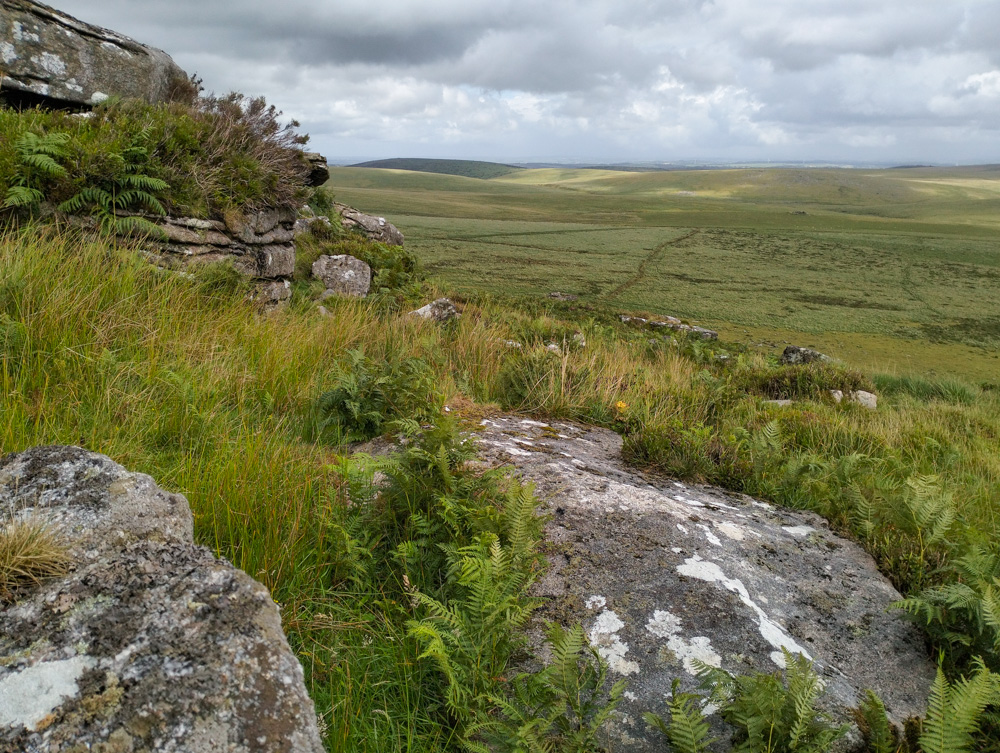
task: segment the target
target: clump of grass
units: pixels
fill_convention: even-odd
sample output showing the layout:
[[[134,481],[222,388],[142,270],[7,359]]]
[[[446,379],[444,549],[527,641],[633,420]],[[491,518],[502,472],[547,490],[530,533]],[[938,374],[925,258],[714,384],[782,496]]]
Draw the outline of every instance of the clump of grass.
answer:
[[[42,521],[29,517],[10,522],[0,532],[0,601],[12,598],[18,589],[38,584],[46,579],[64,574],[68,571],[71,560],[66,545],[54,531]]]
[[[971,385],[956,379],[942,378],[934,379],[913,375],[905,376],[883,374],[872,377],[877,390],[882,394],[889,396],[905,395],[926,402],[936,400],[965,405],[972,405],[980,391]]]

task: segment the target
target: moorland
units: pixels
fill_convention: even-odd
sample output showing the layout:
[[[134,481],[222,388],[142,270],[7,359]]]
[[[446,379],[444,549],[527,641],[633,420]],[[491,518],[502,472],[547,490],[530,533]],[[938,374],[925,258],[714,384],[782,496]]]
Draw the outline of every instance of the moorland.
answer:
[[[480,163],[425,160],[407,170],[335,168],[328,186],[342,201],[391,216],[430,274],[452,289],[538,298],[556,290],[578,296],[580,304],[601,311],[628,311],[679,316],[717,329],[726,340],[775,349],[789,342],[814,346],[855,366],[896,373],[963,377],[975,382],[995,382],[1000,363],[1000,167],[861,169],[808,168],[632,172],[562,168],[483,171]]]
[[[996,349],[995,170],[869,174],[864,172],[635,173],[524,170],[489,180],[360,169],[335,169],[329,188],[312,192],[295,182],[298,142],[262,103],[234,98],[159,106],[109,101],[84,120],[64,113],[0,108],[0,358],[0,445],[5,453],[43,444],[75,444],[100,452],[188,497],[197,540],[265,584],[282,607],[283,625],[304,669],[329,751],[599,750],[594,734],[611,694],[577,627],[553,636],[554,669],[514,681],[524,627],[537,604],[529,590],[546,565],[534,497],[504,469],[481,469],[469,437],[483,417],[503,412],[599,424],[622,434],[626,460],[652,473],[705,482],[825,516],[839,532],[860,542],[908,601],[900,606],[919,622],[940,668],[925,716],[900,740],[872,705],[865,750],[874,751],[997,751],[1000,701],[1000,454],[1000,400],[989,368]],[[289,303],[267,313],[248,296],[249,282],[230,265],[206,265],[181,275],[151,265],[140,252],[148,239],[121,225],[140,206],[152,220],[169,213],[216,221],[285,199],[320,215],[333,211],[331,187],[337,198],[385,216],[408,233],[407,248],[386,247],[331,222],[297,237]],[[770,352],[734,341],[748,329],[752,340],[788,332],[822,346],[827,330],[855,343],[897,343],[937,377],[912,375],[870,346],[865,357],[899,371],[852,368],[865,359],[830,348],[844,363],[781,364]],[[328,297],[308,272],[319,255],[347,253],[371,261],[374,292],[365,299]],[[776,690],[782,680],[765,676],[785,718],[781,750],[828,750],[830,745],[788,746],[797,719],[823,740],[833,733],[807,697]],[[625,326],[614,315],[622,310],[670,313],[721,326],[719,342]],[[407,314],[443,293],[459,301],[463,317],[443,326]],[[877,411],[830,395],[861,389],[879,393]],[[690,697],[670,715],[670,730],[697,716]],[[378,437],[389,438],[390,456],[367,454]],[[549,299],[555,289],[580,296],[575,302]],[[12,528],[4,528],[0,549],[11,552]],[[25,585],[3,581],[2,599]]]

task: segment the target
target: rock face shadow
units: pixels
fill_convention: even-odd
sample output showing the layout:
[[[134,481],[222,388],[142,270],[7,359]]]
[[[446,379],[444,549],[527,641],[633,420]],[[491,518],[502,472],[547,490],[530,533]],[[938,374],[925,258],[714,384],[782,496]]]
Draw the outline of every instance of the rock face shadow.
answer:
[[[901,596],[878,571],[872,558],[857,545],[832,533],[823,518],[811,513],[791,511],[719,489],[646,476],[626,465],[621,457],[621,437],[608,430],[555,422],[548,424],[512,416],[484,420],[478,443],[486,461],[513,464],[524,480],[533,482],[549,520],[544,531],[550,568],[534,590],[545,602],[539,617],[566,625],[581,622],[592,644],[608,664],[612,679],[627,678],[630,686],[607,733],[612,750],[662,750],[663,739],[642,720],[643,711],[662,713],[674,677],[680,677],[682,690],[696,689],[696,660],[733,673],[773,672],[785,665],[782,649],[811,658],[826,687],[824,705],[843,722],[867,687],[879,694],[894,722],[922,712],[935,671],[918,630],[886,608]]]

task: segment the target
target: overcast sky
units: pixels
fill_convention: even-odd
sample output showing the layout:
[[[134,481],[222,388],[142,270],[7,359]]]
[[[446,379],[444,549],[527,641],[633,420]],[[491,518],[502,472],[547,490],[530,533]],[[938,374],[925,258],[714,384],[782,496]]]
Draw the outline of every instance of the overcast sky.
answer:
[[[210,91],[261,94],[303,124],[313,147],[333,159],[414,156],[520,161],[826,160],[847,162],[1000,163],[1000,0],[419,0],[47,0],[61,10],[168,51],[183,69],[201,76]]]

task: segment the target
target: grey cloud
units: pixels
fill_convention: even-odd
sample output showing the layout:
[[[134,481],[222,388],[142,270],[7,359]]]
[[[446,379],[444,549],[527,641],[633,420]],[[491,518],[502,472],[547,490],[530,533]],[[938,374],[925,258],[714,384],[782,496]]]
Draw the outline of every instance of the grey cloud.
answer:
[[[1000,112],[1000,48],[994,40],[1000,24],[1000,0],[956,0],[947,3],[880,0],[531,0],[285,0],[50,0],[66,11],[167,50],[188,70],[201,74],[209,90],[261,92],[314,135],[314,146],[329,153],[386,156],[402,153],[513,159],[555,159],[574,150],[584,159],[774,158],[836,159],[878,153],[887,159],[1000,161],[995,135]]]

